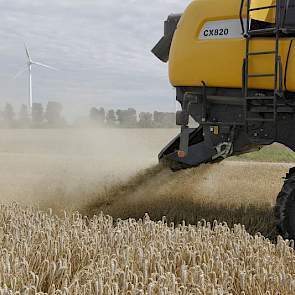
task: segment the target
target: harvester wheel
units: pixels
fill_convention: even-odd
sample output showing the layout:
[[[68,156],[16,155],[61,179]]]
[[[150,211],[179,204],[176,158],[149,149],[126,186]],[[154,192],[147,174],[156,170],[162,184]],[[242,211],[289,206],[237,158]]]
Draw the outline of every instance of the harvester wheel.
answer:
[[[286,239],[295,240],[295,175],[295,171],[291,171],[294,172],[288,174],[285,182],[282,189],[277,198],[277,202],[275,208],[275,215],[277,227],[280,234]]]

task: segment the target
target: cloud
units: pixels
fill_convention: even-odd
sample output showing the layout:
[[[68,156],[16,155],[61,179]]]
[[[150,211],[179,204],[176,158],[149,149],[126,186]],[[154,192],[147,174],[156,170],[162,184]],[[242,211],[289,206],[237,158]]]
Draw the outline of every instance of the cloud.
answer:
[[[171,12],[181,12],[185,8],[189,1],[179,0],[123,0],[53,0],[49,1],[33,0],[13,0],[7,1],[1,0],[0,5],[0,16],[1,20],[0,37],[0,61],[1,65],[0,74],[0,84],[2,91],[2,101],[9,100],[15,104],[26,103],[27,85],[26,75],[13,81],[11,78],[25,63],[23,40],[29,45],[33,59],[37,60],[59,68],[59,72],[53,72],[42,69],[34,68],[34,96],[36,100],[46,103],[48,99],[61,101],[70,113],[85,111],[92,105],[114,108],[132,106],[142,110],[165,109],[169,110],[174,109],[175,105],[173,89],[168,82],[166,65],[159,62],[150,52],[154,44],[159,40],[163,33],[163,22]]]

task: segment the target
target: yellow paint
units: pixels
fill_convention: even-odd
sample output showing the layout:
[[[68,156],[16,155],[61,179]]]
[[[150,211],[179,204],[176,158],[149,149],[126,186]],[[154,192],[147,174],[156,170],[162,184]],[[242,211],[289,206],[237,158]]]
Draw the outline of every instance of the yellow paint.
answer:
[[[210,87],[217,87],[238,88],[242,88],[242,70],[243,60],[245,56],[246,42],[243,37],[235,39],[227,39],[199,40],[199,34],[201,29],[206,22],[211,21],[229,19],[239,19],[240,0],[194,0],[186,10],[180,21],[174,36],[170,52],[169,65],[169,72],[171,84],[175,86],[202,86],[202,80]],[[263,55],[261,56],[251,56],[249,62],[249,74],[269,73],[274,73],[274,55]],[[251,40],[251,51],[270,51],[275,49],[275,42],[274,38],[268,38],[258,37]],[[295,47],[295,42],[294,40],[289,62],[287,78],[287,87],[289,91],[295,91]],[[264,78],[259,78],[249,79],[249,88],[266,89],[274,89],[274,77]],[[286,60],[291,38],[283,38],[280,42],[280,54],[282,58],[283,67],[285,70]]]
[[[256,11],[252,11],[250,15],[252,16],[250,17],[256,20],[268,22],[273,23],[275,23],[275,14],[276,16],[275,10],[276,12],[275,8],[271,8],[269,9],[265,9]],[[251,8],[256,8],[269,6],[276,5],[276,0],[252,0],[251,3]]]

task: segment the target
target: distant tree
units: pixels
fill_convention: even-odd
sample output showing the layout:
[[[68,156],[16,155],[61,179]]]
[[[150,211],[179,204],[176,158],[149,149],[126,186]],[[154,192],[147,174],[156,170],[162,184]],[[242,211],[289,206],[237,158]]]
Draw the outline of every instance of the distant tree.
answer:
[[[175,127],[175,113],[161,112],[154,111],[154,126],[158,128],[171,128]]]
[[[32,122],[35,127],[40,127],[42,124],[44,120],[44,118],[43,107],[41,103],[33,103],[32,108]]]
[[[111,110],[108,111],[106,117],[106,121],[107,125],[112,127],[116,125],[117,118],[116,117],[115,111],[111,109]]]
[[[118,120],[120,124],[120,126],[125,127],[135,127],[137,124],[137,114],[135,109],[133,108],[129,108],[126,110],[117,110],[116,115],[117,113]]]
[[[176,127],[176,114],[172,112],[168,112],[164,113],[164,121],[163,123],[164,127],[168,128],[172,128]]]
[[[15,114],[13,108],[11,104],[8,103],[7,102],[3,111],[3,117],[4,125],[7,127],[13,127]]]
[[[154,126],[158,128],[162,127],[163,123],[163,114],[162,112],[154,111],[153,117],[154,125]]]
[[[4,111],[0,110],[0,128],[4,126],[5,125],[4,122]]]
[[[99,112],[97,108],[93,107],[90,109],[89,116],[89,118],[94,121],[97,120]]]
[[[146,112],[141,112],[139,115],[139,127],[144,128],[151,128],[152,126],[152,117],[153,117],[152,113]]]
[[[104,108],[102,108],[98,109],[94,107],[92,108],[91,109],[89,115],[91,121],[100,124],[98,125],[103,125],[105,121],[105,112]]]
[[[26,105],[22,104],[20,108],[19,114],[18,118],[20,119],[18,120],[25,120],[29,118],[28,109]]]
[[[135,109],[133,108],[128,108],[127,113],[128,111],[128,121],[130,122],[131,126],[132,127],[136,125],[137,123],[137,113]]]
[[[124,121],[123,110],[118,109],[117,111],[116,109],[116,115],[118,119],[119,124],[122,125]]]
[[[61,114],[63,109],[62,105],[58,102],[53,101],[49,101],[47,105],[46,110],[44,116],[47,121],[49,126],[54,127],[60,127],[64,125],[65,123],[65,121]]]
[[[28,127],[30,123],[30,119],[27,106],[23,104],[20,109],[18,116],[18,123],[19,127]]]

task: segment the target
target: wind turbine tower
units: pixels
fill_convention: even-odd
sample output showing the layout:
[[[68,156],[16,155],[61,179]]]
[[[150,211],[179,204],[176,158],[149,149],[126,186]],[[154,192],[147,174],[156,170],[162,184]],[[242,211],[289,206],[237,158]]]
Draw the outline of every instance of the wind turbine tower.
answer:
[[[32,77],[32,69],[33,65],[53,70],[57,70],[57,69],[48,65],[32,60],[28,47],[27,47],[25,43],[25,49],[27,57],[27,65],[25,68],[18,72],[16,76],[14,77],[16,78],[21,75],[27,70],[28,70],[29,78],[29,85],[28,90],[29,88],[28,103],[28,112],[31,116],[32,110],[33,100],[33,96]]]

